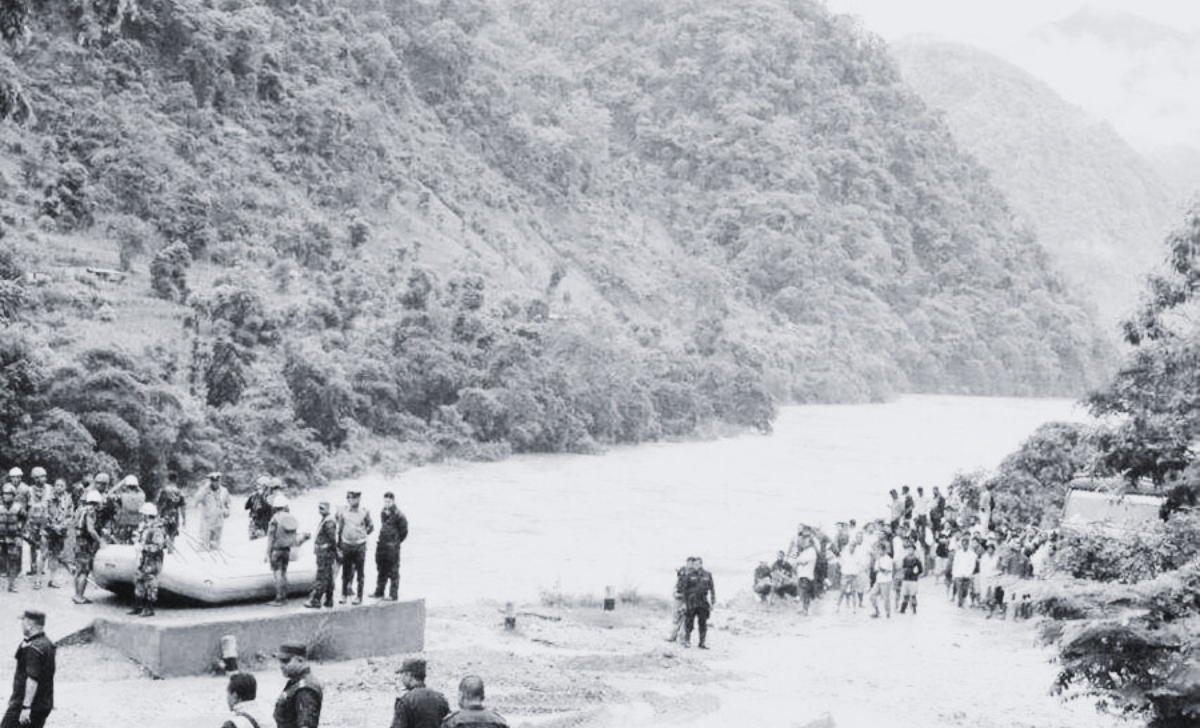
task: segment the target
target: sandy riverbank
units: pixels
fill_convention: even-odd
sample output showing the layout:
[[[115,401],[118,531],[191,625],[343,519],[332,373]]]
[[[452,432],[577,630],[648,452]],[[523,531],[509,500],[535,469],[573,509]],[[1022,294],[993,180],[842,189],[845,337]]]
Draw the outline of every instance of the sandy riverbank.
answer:
[[[928,580],[920,614],[872,620],[866,612],[836,614],[828,600],[810,617],[801,617],[790,604],[766,608],[744,596],[718,606],[710,635],[711,651],[684,649],[663,640],[667,617],[664,605],[621,605],[611,614],[594,607],[568,609],[524,604],[516,632],[505,632],[497,604],[438,607],[430,610],[425,654],[430,661],[430,686],[452,695],[458,679],[469,672],[485,677],[490,703],[508,717],[512,726],[608,728],[669,725],[694,726],[871,727],[875,726],[1048,727],[1094,728],[1119,725],[1082,702],[1064,703],[1047,694],[1054,674],[1050,651],[1035,646],[1033,623],[986,620],[981,612],[955,609]],[[54,724],[83,728],[129,723],[174,728],[217,726],[222,721],[224,677],[212,676],[154,681],[126,659],[100,646],[88,644],[62,647]],[[322,725],[329,728],[389,725],[396,687],[394,672],[402,656],[317,665],[328,690]],[[259,680],[262,706],[267,714],[284,681],[272,663],[252,667]],[[17,625],[12,625],[11,642],[20,640]],[[51,637],[58,606],[51,609]],[[108,612],[118,605],[98,605]]]

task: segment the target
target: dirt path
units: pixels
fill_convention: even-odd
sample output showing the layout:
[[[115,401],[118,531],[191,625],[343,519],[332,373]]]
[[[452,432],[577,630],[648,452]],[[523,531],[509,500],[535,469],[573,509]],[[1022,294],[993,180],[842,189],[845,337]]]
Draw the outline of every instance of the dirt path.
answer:
[[[815,615],[802,618],[791,605],[761,606],[744,596],[715,610],[710,651],[680,648],[663,640],[668,618],[663,605],[623,605],[610,614],[596,608],[554,609],[531,605],[521,607],[518,632],[505,633],[497,604],[437,608],[430,612],[425,653],[430,661],[430,686],[452,695],[458,679],[469,672],[483,676],[491,704],[507,716],[513,726],[609,728],[672,725],[696,727],[757,725],[808,728],[896,726],[1030,727],[1102,728],[1119,725],[1083,703],[1065,704],[1047,693],[1054,674],[1050,651],[1035,646],[1033,624],[984,619],[982,612],[957,610],[927,581],[920,614],[872,620],[866,612],[835,614],[831,603],[820,604]],[[63,647],[55,723],[79,728],[110,726],[123,722],[174,728],[218,726],[224,713],[222,676],[151,681],[133,664],[97,645]],[[331,728],[389,725],[396,688],[394,672],[402,656],[317,665],[328,690],[322,725]],[[272,664],[257,666],[263,712],[268,714],[284,680]]]

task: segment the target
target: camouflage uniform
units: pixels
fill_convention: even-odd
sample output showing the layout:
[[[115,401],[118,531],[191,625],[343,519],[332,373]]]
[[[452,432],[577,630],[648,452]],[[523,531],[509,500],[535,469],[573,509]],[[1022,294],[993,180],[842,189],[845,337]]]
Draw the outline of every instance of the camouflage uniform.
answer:
[[[157,602],[158,590],[158,578],[163,566],[165,548],[167,541],[164,528],[156,517],[144,522],[135,535],[134,540],[139,556],[138,567],[135,579],[135,597],[140,605],[144,607],[141,611],[143,616],[153,613],[153,605]]]
[[[317,563],[317,574],[307,607],[319,607],[323,604],[327,607],[333,607],[334,577],[334,569],[338,560],[337,537],[337,524],[333,515],[325,515],[319,525],[314,542],[314,547]]]
[[[156,501],[160,520],[169,543],[173,544],[179,533],[183,514],[186,507],[186,498],[178,488],[169,485],[161,490]]]
[[[13,500],[6,503],[0,503],[0,563],[4,568],[4,572],[7,577],[9,591],[16,591],[15,581],[20,572],[22,561],[22,535],[25,519],[25,511],[17,501]]]

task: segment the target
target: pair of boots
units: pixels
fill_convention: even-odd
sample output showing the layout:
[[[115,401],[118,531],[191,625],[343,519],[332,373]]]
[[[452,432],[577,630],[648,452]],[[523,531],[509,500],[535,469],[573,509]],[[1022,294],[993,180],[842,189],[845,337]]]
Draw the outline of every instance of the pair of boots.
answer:
[[[155,612],[153,607],[153,603],[142,599],[138,599],[135,604],[135,607],[127,612],[127,614],[136,616],[147,617],[154,616]]]
[[[917,611],[917,599],[914,595],[910,597],[904,597],[900,606],[899,611],[902,614],[906,612],[906,608],[911,602],[913,615],[915,615]]]

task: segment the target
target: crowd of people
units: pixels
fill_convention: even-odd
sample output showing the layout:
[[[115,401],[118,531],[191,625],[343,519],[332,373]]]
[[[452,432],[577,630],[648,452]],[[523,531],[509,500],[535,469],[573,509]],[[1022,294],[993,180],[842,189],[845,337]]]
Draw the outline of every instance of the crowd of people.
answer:
[[[1006,594],[1003,575],[1026,579],[1044,570],[1053,537],[1030,528],[1017,533],[1006,532],[994,523],[995,497],[986,487],[978,495],[975,507],[967,507],[956,495],[952,485],[945,497],[936,486],[928,497],[923,488],[890,490],[886,516],[860,524],[854,519],[838,522],[833,536],[811,526],[801,524],[786,550],[780,550],[774,562],[761,561],[754,570],[753,588],[760,601],[771,604],[781,601],[796,602],[802,614],[808,614],[812,601],[826,591],[836,593],[835,611],[857,612],[869,605],[871,617],[917,612],[919,589],[923,577],[930,577],[958,607],[977,606],[987,611],[988,616],[1006,617],[1011,608],[1017,616],[1028,616],[1029,594]]]
[[[86,592],[97,552],[107,543],[134,545],[137,560],[132,615],[153,616],[158,598],[158,581],[167,554],[174,550],[188,518],[189,506],[198,516],[198,547],[203,550],[220,550],[224,525],[232,510],[232,498],[220,472],[209,472],[191,497],[185,496],[174,473],[169,475],[151,502],[136,475],[127,475],[114,486],[106,472],[88,476],[69,486],[63,477],[50,484],[45,468],[33,467],[27,483],[22,469],[14,466],[0,489],[0,568],[9,592],[17,592],[24,563],[33,589],[61,588],[60,573],[71,575],[75,604],[91,604]],[[371,512],[361,504],[361,491],[347,491],[347,504],[334,512],[328,502],[319,503],[316,534],[301,532],[280,480],[262,475],[245,502],[251,542],[263,539],[276,590],[271,605],[285,605],[289,594],[288,567],[302,545],[313,537],[318,575],[305,606],[310,608],[333,607],[336,569],[342,568],[340,603],[361,604],[364,597],[368,538],[377,529]],[[400,548],[408,533],[408,523],[391,492],[384,495],[375,550],[376,580],[373,598],[398,600]]]

